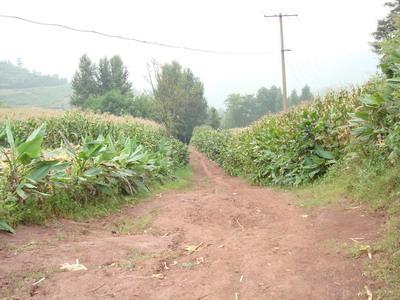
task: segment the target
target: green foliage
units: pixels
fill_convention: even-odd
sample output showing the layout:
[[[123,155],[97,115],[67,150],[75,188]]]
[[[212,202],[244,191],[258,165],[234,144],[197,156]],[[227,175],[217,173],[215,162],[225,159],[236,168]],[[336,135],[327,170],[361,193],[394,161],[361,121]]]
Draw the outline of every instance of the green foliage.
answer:
[[[132,95],[127,94],[123,94],[117,90],[111,90],[102,95],[98,96],[91,96],[83,103],[82,108],[85,109],[89,109],[95,112],[103,113],[107,112],[119,116],[124,115],[130,112],[133,104],[133,99]]]
[[[0,231],[4,231],[12,233],[15,233],[15,230],[11,227],[5,222],[4,221],[0,221]]]
[[[89,57],[85,54],[80,59],[79,68],[74,75],[71,83],[73,90],[73,95],[71,99],[71,104],[79,107],[83,105],[86,100],[91,96],[97,94],[97,87],[98,85],[96,81],[96,66],[92,62]]]
[[[221,127],[221,119],[216,108],[212,107],[211,106],[208,110],[208,117],[206,123],[206,124],[210,126],[214,129],[217,129]]]
[[[145,93],[141,93],[134,96],[129,110],[129,114],[133,115],[131,116],[159,121],[159,115],[157,111],[157,108],[155,100],[153,96],[149,94]]]
[[[107,57],[100,59],[98,66],[90,60],[90,58],[85,54],[80,59],[79,67],[72,80],[72,87],[74,92],[71,100],[71,104],[81,107],[91,108],[97,97],[104,96],[107,100],[100,98],[99,102],[107,102],[105,106],[100,108],[104,111],[121,110],[115,107],[121,106],[121,101],[125,102],[126,98],[118,96],[121,95],[128,96],[131,92],[132,85],[128,80],[129,74],[126,67],[123,63],[122,59],[117,55],[113,56],[109,61]],[[108,102],[113,99],[120,103],[114,104]]]
[[[67,84],[67,79],[60,78],[56,75],[51,76],[49,75],[43,75],[36,72],[32,72],[25,68],[21,64],[17,66],[8,61],[0,61],[0,89],[17,89],[26,88],[45,87],[65,85]]]
[[[370,83],[369,87],[360,98],[360,105],[352,115],[351,123],[353,127],[353,134],[365,153],[369,151],[379,151],[381,157],[388,160],[393,163],[397,163],[400,153],[400,53],[398,48],[400,39],[397,38],[383,43],[382,51],[381,68],[387,77]]]
[[[202,83],[199,78],[195,76],[190,69],[183,69],[178,62],[174,61],[170,64],[165,64],[160,67],[154,63],[151,77],[150,79],[152,84],[153,92],[159,115],[160,121],[165,127],[168,133],[176,137],[183,142],[188,143],[192,134],[193,128],[204,123],[207,118],[207,103],[204,97],[204,88]]]
[[[265,115],[277,113],[282,110],[282,95],[280,89],[273,85],[270,89],[263,87],[259,89],[255,95],[250,94],[246,95],[236,94],[232,94],[225,100],[226,110],[223,121],[223,128],[231,128],[244,127],[259,119]],[[297,91],[293,90],[288,100],[291,107],[299,104],[304,101],[313,100],[313,96],[307,84],[302,90],[301,96],[298,96]]]
[[[156,127],[150,121],[148,126],[145,122],[141,123],[135,122],[128,118],[119,118],[85,113],[78,111],[67,111],[61,116],[50,116],[46,118],[30,118],[23,120],[12,120],[11,125],[15,140],[20,141],[26,140],[31,132],[45,122],[47,125],[47,130],[45,138],[43,142],[46,149],[54,149],[63,145],[64,139],[75,145],[81,145],[85,140],[90,139],[94,140],[101,135],[106,136],[110,135],[117,139],[128,137],[134,139],[148,151],[157,151],[160,145],[168,140],[172,147],[171,156],[177,164],[186,163],[188,158],[188,150],[186,146],[174,139],[167,138],[164,130],[160,127]],[[0,141],[0,145],[7,146],[4,134]],[[0,128],[5,128],[5,124],[0,124]]]
[[[122,94],[125,94],[130,92],[132,87],[132,85],[129,81],[129,73],[120,56],[116,55],[114,55],[110,60],[110,71],[112,80],[111,81],[111,85],[112,89],[117,90]]]
[[[123,131],[127,124],[122,124],[113,131],[109,131],[106,135],[99,134],[97,138],[93,138],[89,135],[80,139],[78,145],[71,144],[62,133],[63,147],[56,150],[42,150],[42,143],[48,139],[52,139],[52,135],[45,135],[45,123],[36,128],[26,139],[21,139],[13,133],[11,121],[6,123],[3,136],[9,147],[4,149],[2,155],[6,158],[3,170],[4,175],[1,179],[0,210],[1,230],[9,230],[6,223],[15,224],[22,222],[38,222],[49,216],[63,214],[67,211],[75,212],[89,203],[103,202],[106,204],[109,198],[118,198],[125,195],[135,195],[143,191],[148,191],[150,185],[154,182],[163,182],[172,178],[175,170],[187,163],[188,155],[187,146],[175,140],[166,138],[160,130],[145,128],[139,128],[138,133],[143,134],[125,135],[131,130]],[[142,146],[141,142],[146,142],[146,146]]]
[[[325,173],[331,165],[343,156],[345,147],[349,144],[349,131],[346,126],[350,117],[348,113],[352,111],[358,101],[359,89],[348,91],[333,92],[314,102],[291,110],[285,114],[267,117],[255,123],[250,127],[239,132],[224,130],[214,131],[208,127],[196,128],[192,141],[194,146],[213,160],[217,162],[230,174],[244,176],[259,184],[297,185],[311,181]]]
[[[375,40],[372,44],[376,52],[380,53],[381,49],[381,45],[382,41],[393,39],[394,33],[397,29],[397,24],[399,20],[400,8],[400,0],[392,0],[385,3],[385,6],[390,8],[388,15],[383,19],[379,20],[376,32],[373,33]]]

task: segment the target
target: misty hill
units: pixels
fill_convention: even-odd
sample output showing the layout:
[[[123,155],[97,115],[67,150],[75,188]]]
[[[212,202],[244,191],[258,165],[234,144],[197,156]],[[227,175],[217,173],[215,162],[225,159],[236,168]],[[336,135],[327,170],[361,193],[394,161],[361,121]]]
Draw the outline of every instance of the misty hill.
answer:
[[[42,75],[41,73],[29,71],[29,70],[21,66],[17,66],[8,61],[0,61],[0,89],[30,88],[47,86],[56,86],[65,85],[68,83],[66,79],[61,78],[57,75]]]
[[[61,108],[67,108],[69,105],[69,98],[72,93],[71,88],[67,80],[56,75],[46,75],[26,69],[21,64],[15,65],[8,61],[0,61],[0,102],[3,104],[12,106],[17,105],[36,106],[40,107]]]

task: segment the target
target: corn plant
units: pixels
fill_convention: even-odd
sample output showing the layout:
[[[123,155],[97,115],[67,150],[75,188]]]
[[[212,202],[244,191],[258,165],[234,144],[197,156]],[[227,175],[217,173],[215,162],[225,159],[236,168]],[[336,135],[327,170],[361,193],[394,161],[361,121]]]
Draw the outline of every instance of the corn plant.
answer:
[[[344,155],[345,149],[350,140],[350,131],[347,125],[350,118],[349,113],[353,112],[359,100],[360,89],[354,89],[328,93],[325,97],[313,102],[296,107],[285,113],[265,117],[240,132],[229,130],[214,130],[208,127],[201,127],[195,129],[191,143],[199,150],[223,167],[229,174],[245,176],[254,182],[260,184],[297,185],[314,180],[326,173],[329,168]]]

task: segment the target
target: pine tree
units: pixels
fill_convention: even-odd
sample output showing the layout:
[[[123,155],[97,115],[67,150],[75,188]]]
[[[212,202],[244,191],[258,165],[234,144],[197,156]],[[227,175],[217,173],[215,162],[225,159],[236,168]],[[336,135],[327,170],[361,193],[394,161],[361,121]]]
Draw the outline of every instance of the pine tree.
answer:
[[[395,24],[399,22],[400,14],[400,0],[393,0],[385,3],[385,6],[390,8],[389,14],[383,19],[379,20],[376,32],[372,33],[375,39],[372,43],[373,48],[376,52],[380,52],[381,48],[381,42],[388,39],[393,38],[395,31],[399,28]]]
[[[120,56],[116,55],[110,59],[111,72],[112,84],[112,89],[120,91],[123,95],[131,91],[132,85],[128,80],[129,76],[129,73],[127,69],[124,65]]]
[[[311,92],[311,90],[309,86],[307,85],[305,85],[302,89],[300,97],[300,102],[306,101],[310,101],[314,99],[314,95]]]
[[[96,76],[98,89],[99,94],[103,95],[112,90],[113,89],[112,82],[112,76],[111,65],[107,57],[103,57],[105,58],[100,59]]]
[[[219,116],[218,112],[215,107],[210,107],[208,111],[208,116],[207,125],[211,126],[213,129],[217,129],[220,128],[221,124],[221,119]]]
[[[298,105],[301,102],[296,90],[297,89],[293,89],[290,96],[289,97],[289,106],[294,106]]]
[[[72,80],[73,95],[71,99],[71,104],[77,106],[82,106],[89,97],[97,94],[96,71],[96,66],[91,61],[89,57],[85,54],[80,58],[79,69],[75,74]]]

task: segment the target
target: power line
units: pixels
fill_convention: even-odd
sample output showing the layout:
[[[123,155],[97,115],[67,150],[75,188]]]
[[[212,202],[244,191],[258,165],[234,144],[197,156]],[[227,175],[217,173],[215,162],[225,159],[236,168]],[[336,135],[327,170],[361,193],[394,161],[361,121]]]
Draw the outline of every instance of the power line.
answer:
[[[11,15],[4,15],[0,14],[0,18],[4,18],[17,20],[43,26],[49,26],[63,29],[77,32],[94,34],[109,38],[121,39],[122,40],[132,41],[140,43],[162,47],[198,52],[213,54],[239,55],[263,55],[275,53],[271,51],[269,52],[241,52],[223,51],[206,49],[189,47],[180,45],[169,44],[160,42],[143,40],[141,39],[114,34],[106,33],[94,30],[78,28],[66,25],[54,23],[50,23],[38,21],[17,16]]]

